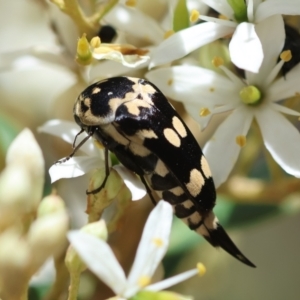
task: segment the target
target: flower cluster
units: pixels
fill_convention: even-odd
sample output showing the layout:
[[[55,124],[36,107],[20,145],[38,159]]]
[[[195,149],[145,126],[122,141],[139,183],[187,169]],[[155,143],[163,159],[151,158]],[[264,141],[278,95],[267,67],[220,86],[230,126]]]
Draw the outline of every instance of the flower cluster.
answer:
[[[147,219],[131,269],[127,275],[132,256],[122,252],[124,244],[132,243],[131,254],[136,250],[132,237],[138,237],[145,219],[135,217],[143,215],[142,198],[147,197],[145,188],[137,176],[120,164],[113,155],[106,157],[103,146],[89,138],[87,142],[85,133],[78,135],[80,130],[73,120],[72,111],[74,100],[82,90],[95,81],[122,75],[145,78],[153,83],[179,108],[184,120],[191,118],[196,122],[195,131],[209,164],[216,187],[232,199],[264,200],[272,203],[283,202],[291,192],[299,191],[300,163],[299,107],[300,84],[300,26],[297,22],[300,14],[299,0],[104,0],[100,1],[60,0],[41,1],[23,0],[2,0],[0,40],[0,96],[1,100],[0,123],[0,165],[3,169],[0,175],[0,299],[27,299],[28,286],[39,281],[39,274],[35,275],[45,263],[55,261],[56,279],[46,298],[50,300],[61,298],[66,289],[65,263],[70,274],[69,300],[75,299],[80,295],[79,278],[87,268],[109,287],[115,295],[112,299],[191,299],[180,294],[162,290],[206,271],[201,263],[197,268],[156,283],[164,277],[158,272],[162,267],[161,262],[168,249],[173,213],[171,205],[160,200]],[[253,166],[261,159],[264,147],[271,181],[254,181],[249,176]],[[52,162],[64,154],[63,145],[51,138],[46,138],[45,132],[77,147],[76,155]],[[30,130],[26,129],[16,136],[24,127],[38,128],[41,150]],[[56,191],[44,198],[42,193],[55,183]],[[45,179],[45,164],[49,171],[51,182]],[[128,235],[122,240],[125,228],[131,224]],[[97,191],[99,186],[104,187],[97,193],[89,193],[85,198],[85,191]],[[82,229],[68,232],[70,218],[70,225]],[[122,266],[122,254],[127,260],[127,267]],[[128,211],[133,211],[137,214],[133,218]],[[87,214],[87,224],[83,226]]]

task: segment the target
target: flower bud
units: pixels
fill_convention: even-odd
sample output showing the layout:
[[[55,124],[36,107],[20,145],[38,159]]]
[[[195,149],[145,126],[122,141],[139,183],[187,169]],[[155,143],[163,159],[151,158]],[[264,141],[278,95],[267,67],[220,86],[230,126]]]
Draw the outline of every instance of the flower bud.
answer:
[[[32,264],[36,270],[45,262],[47,258],[51,256],[55,256],[59,255],[66,245],[66,235],[68,228],[68,223],[69,219],[65,211],[61,211],[53,214],[46,215],[35,220],[32,224],[29,230],[28,235],[28,242],[31,247],[31,250],[33,254],[32,259]]]
[[[40,204],[38,208],[37,215],[38,218],[58,212],[65,211],[65,206],[64,202],[60,196],[52,194],[42,199]]]
[[[77,253],[74,248],[70,245],[67,251],[66,257],[65,259],[65,263],[68,269],[71,274],[79,274],[85,270],[86,266],[79,257]],[[107,230],[106,225],[104,220],[101,220],[96,222],[90,223],[81,228],[80,232],[81,231],[85,232],[98,238],[103,240],[107,240],[108,233]]]

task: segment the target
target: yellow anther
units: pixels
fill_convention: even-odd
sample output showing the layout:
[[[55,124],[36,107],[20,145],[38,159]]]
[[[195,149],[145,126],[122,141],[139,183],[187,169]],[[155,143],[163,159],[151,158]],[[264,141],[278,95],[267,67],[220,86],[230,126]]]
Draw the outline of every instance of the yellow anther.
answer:
[[[209,109],[207,108],[201,108],[199,114],[201,117],[204,117],[210,114],[211,113]]]
[[[147,276],[141,276],[138,280],[138,285],[142,288],[143,288],[150,284],[151,280],[151,278]]]
[[[94,140],[94,142],[95,146],[99,149],[105,149],[104,145],[97,140]]]
[[[236,136],[236,141],[237,145],[241,146],[239,147],[244,147],[246,144],[246,136],[242,135],[238,135],[240,136]]]
[[[222,20],[228,20],[228,19],[225,15],[219,14],[218,18]]]
[[[159,247],[163,246],[164,243],[162,239],[158,238],[153,238],[152,241],[155,245],[155,246]]]
[[[170,31],[166,31],[164,35],[164,39],[166,39],[175,33],[173,30],[168,30]]]
[[[101,41],[99,37],[97,36],[95,37],[93,37],[90,42],[90,45],[94,48],[96,48],[100,47],[101,43]]]
[[[194,23],[194,22],[198,21],[200,13],[196,10],[194,8],[191,12],[190,17],[190,22]]]
[[[170,87],[173,83],[173,79],[172,78],[168,80],[167,83]]]
[[[212,63],[214,67],[218,67],[224,64],[224,60],[220,57],[217,56],[213,58]]]
[[[205,264],[199,263],[198,262],[196,266],[198,270],[198,275],[201,276],[203,276],[206,272],[206,267],[203,265]]]
[[[135,0],[127,0],[125,3],[126,6],[131,7],[135,7],[137,5],[137,1]]]
[[[280,55],[280,59],[284,61],[285,62],[287,62],[291,60],[292,58],[292,54],[290,50],[287,50],[283,51]]]

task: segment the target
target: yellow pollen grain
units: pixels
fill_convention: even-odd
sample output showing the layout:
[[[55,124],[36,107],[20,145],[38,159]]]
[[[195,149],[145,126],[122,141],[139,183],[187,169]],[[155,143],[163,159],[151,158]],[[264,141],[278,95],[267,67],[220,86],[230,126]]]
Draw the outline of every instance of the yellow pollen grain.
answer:
[[[97,48],[100,47],[101,43],[101,39],[97,36],[96,36],[92,38],[90,42],[90,44],[93,48]]]
[[[135,7],[137,5],[137,1],[135,0],[127,0],[125,3],[126,6],[131,7]]]
[[[201,276],[205,275],[206,271],[206,267],[203,265],[205,264],[199,263],[198,262],[196,266],[198,270],[198,275]]]
[[[204,117],[210,114],[211,113],[209,109],[207,108],[201,108],[199,114],[201,117]]]
[[[167,39],[168,38],[175,33],[173,30],[168,30],[170,31],[166,31],[164,35],[164,39]]]
[[[227,20],[229,19],[225,16],[221,14],[217,17],[221,20]]]
[[[290,50],[287,50],[283,51],[280,55],[280,59],[284,61],[285,62],[287,62],[291,60],[292,58],[292,54]]]
[[[155,246],[160,247],[162,247],[164,243],[162,239],[158,238],[153,238],[152,241],[153,242]]]
[[[242,135],[240,135],[236,137],[236,142],[240,147],[244,147],[246,144],[246,136]]]
[[[213,58],[212,63],[214,67],[218,67],[224,64],[224,61],[221,57],[217,56]]]
[[[214,87],[210,87],[209,90],[210,92],[214,92],[215,90],[215,88]]]
[[[172,78],[168,80],[167,83],[170,87],[173,83],[173,79]]]
[[[147,276],[141,276],[138,280],[138,285],[142,288],[143,288],[150,284],[151,280],[151,278]]]
[[[190,17],[190,22],[194,23],[194,22],[198,21],[200,13],[196,10],[194,8],[191,12]]]
[[[94,140],[94,142],[95,146],[99,149],[105,149],[104,145],[97,140]]]

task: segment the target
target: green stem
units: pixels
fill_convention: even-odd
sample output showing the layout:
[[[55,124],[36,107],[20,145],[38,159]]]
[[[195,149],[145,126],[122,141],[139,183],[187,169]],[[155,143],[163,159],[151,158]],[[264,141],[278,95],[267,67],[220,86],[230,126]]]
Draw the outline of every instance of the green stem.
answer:
[[[78,273],[72,274],[71,272],[70,277],[70,282],[69,291],[68,300],[76,300],[77,298],[79,288],[80,280],[80,274]]]

